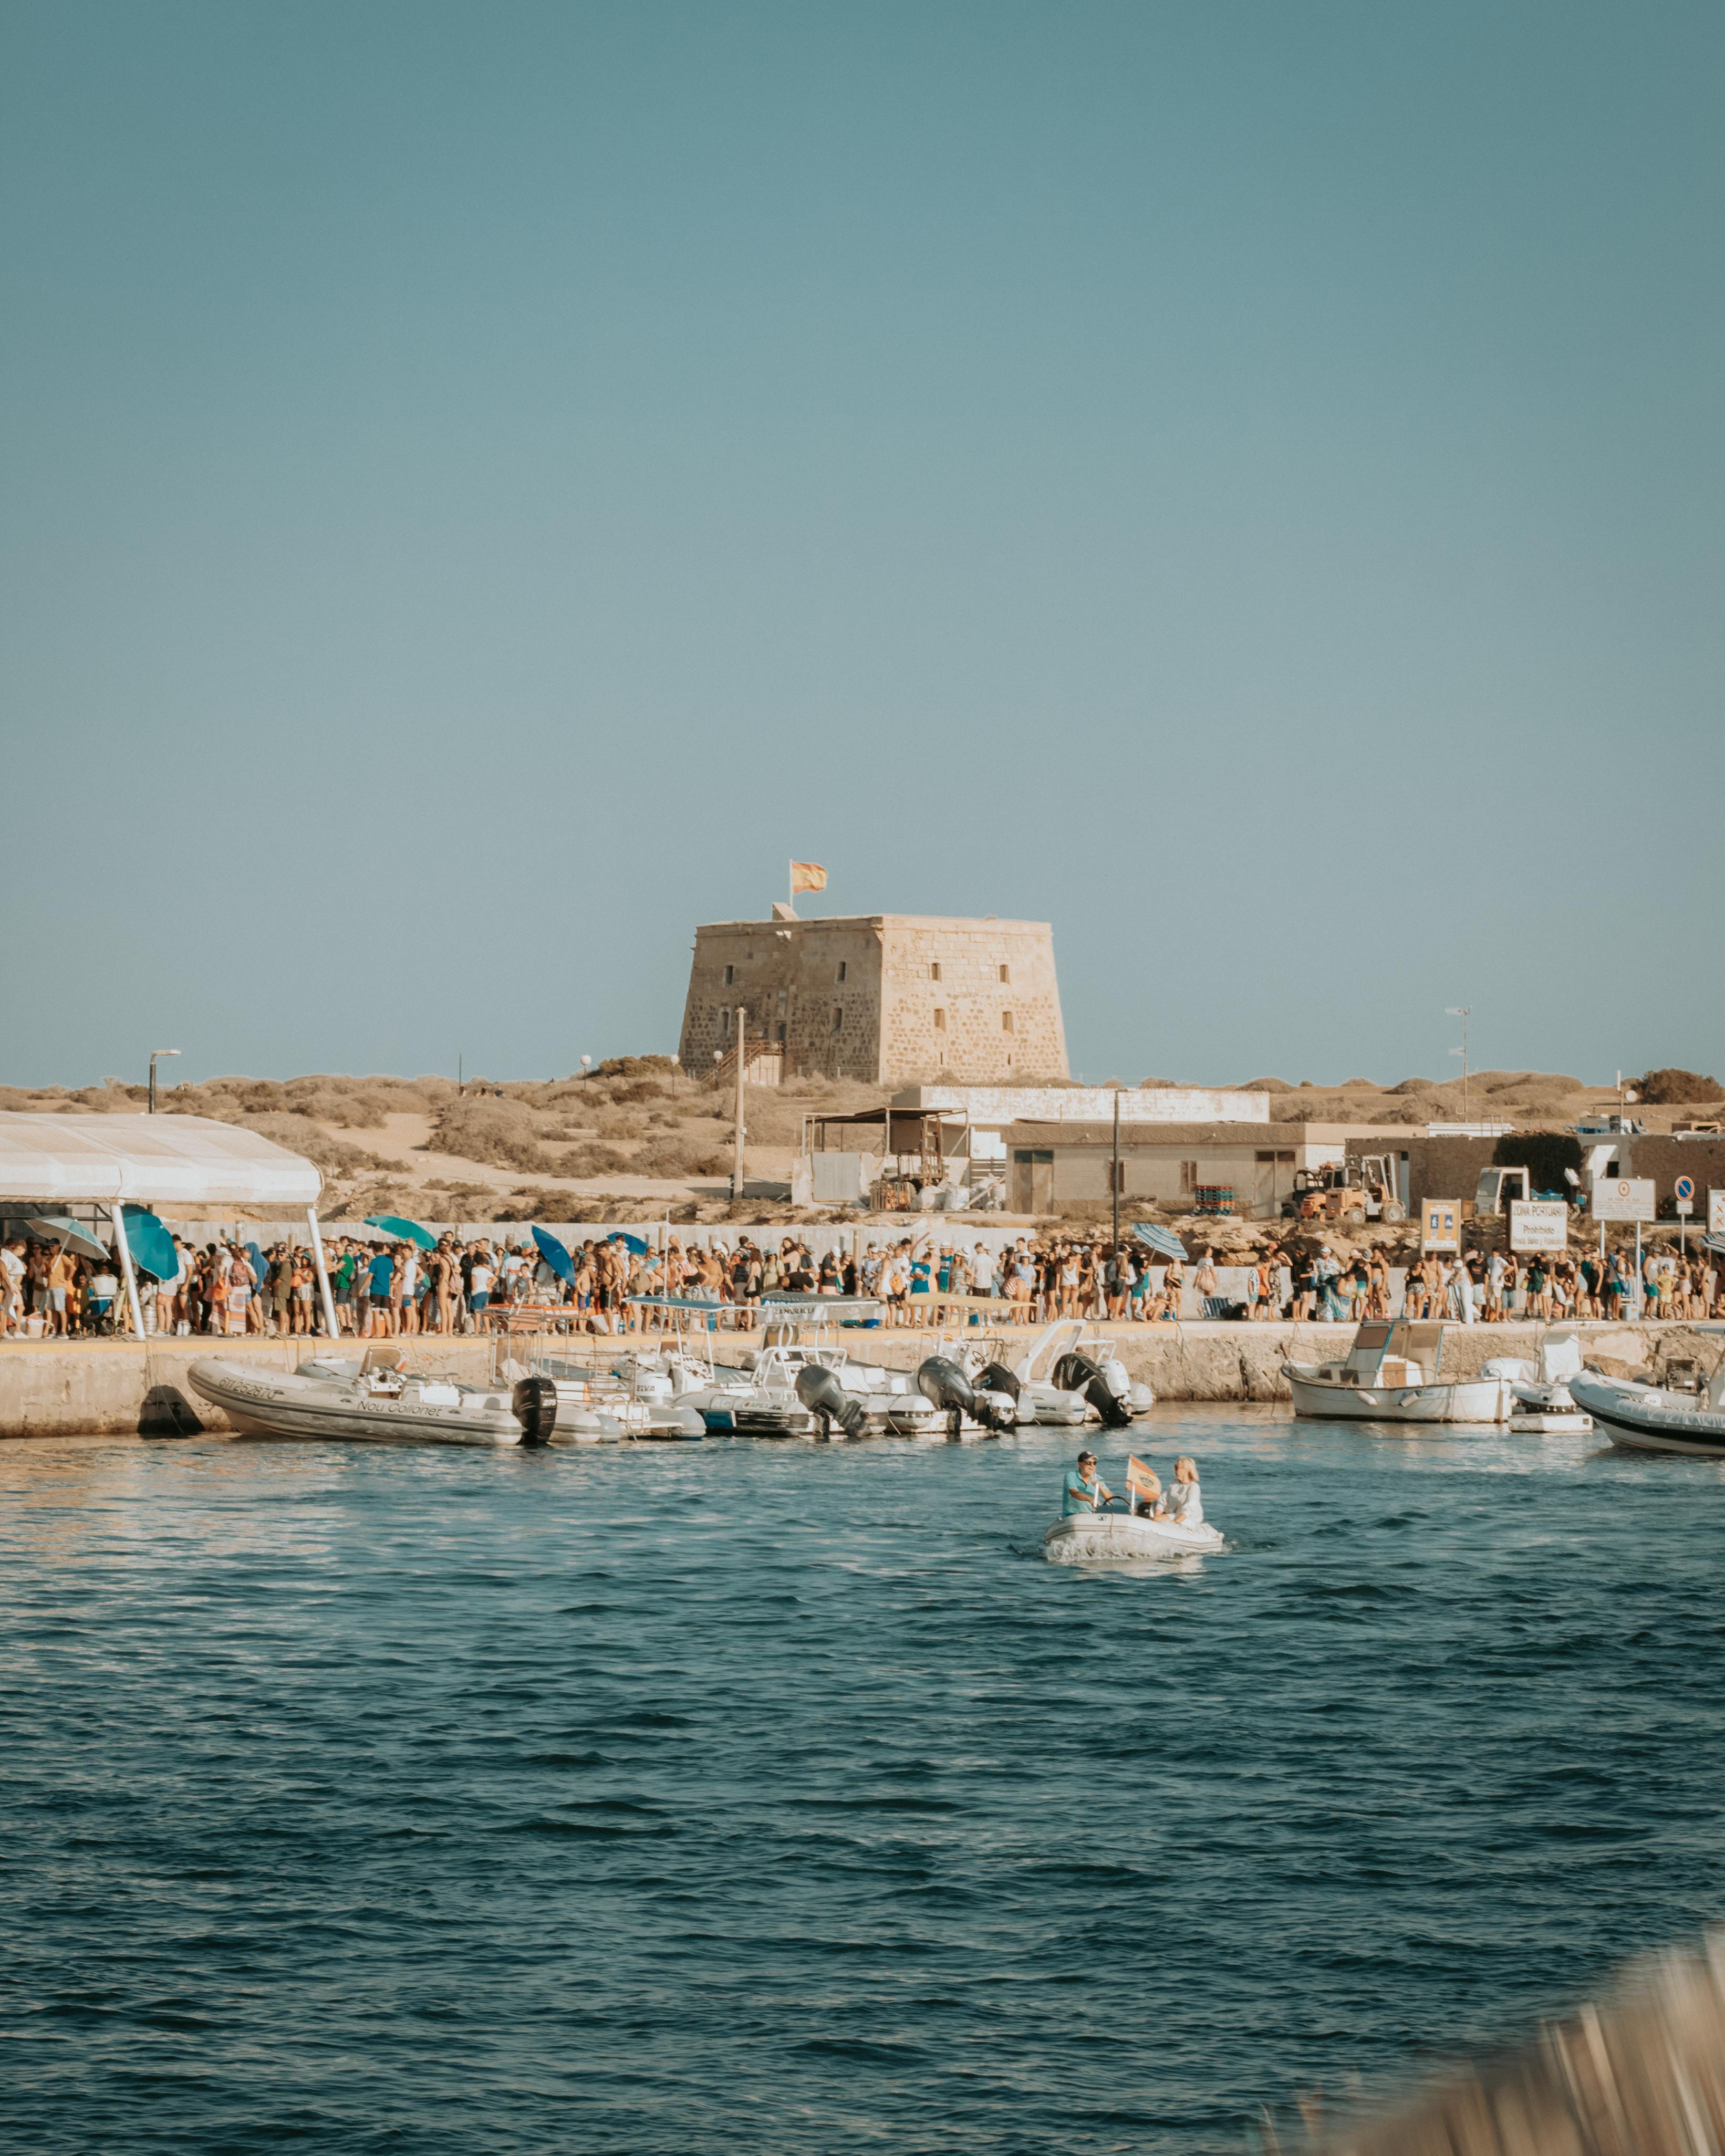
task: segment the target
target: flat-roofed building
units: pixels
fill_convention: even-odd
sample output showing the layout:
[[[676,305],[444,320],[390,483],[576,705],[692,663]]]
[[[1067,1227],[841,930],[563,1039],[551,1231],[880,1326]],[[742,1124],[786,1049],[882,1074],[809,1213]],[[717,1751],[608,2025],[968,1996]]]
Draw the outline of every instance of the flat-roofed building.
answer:
[[[1065,1077],[1067,1058],[1050,924],[1008,920],[884,916],[798,920],[785,911],[772,920],[705,924],[697,927],[680,1047],[684,1068],[696,1075],[735,1050],[738,1009],[746,1010],[749,1041],[778,1051],[786,1072],[814,1072],[890,1086],[942,1074],[984,1085]]]
[[[1368,1131],[1358,1126],[1294,1122],[1127,1123],[1123,1119],[1119,1135],[1120,1196],[1189,1211],[1199,1206],[1201,1192],[1231,1191],[1233,1211],[1241,1218],[1276,1218],[1298,1172],[1343,1164],[1351,1142],[1376,1137],[1384,1150],[1406,1137],[1405,1130]],[[1115,1134],[1111,1121],[1084,1123],[1016,1122],[1004,1131],[1008,1209],[1019,1214],[1048,1214],[1097,1202],[1111,1203]]]

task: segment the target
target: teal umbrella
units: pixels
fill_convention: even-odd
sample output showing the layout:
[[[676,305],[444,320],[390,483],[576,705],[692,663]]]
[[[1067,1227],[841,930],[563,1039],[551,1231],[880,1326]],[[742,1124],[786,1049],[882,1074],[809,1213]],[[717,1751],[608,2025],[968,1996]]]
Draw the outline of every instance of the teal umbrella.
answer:
[[[30,1233],[44,1242],[54,1242],[81,1256],[105,1260],[110,1255],[106,1246],[76,1220],[63,1216],[37,1216],[28,1219],[27,1224]]]
[[[411,1242],[424,1251],[436,1249],[438,1239],[430,1230],[413,1221],[394,1216],[366,1216],[366,1223],[401,1240]]]
[[[170,1233],[152,1210],[129,1204],[121,1208],[127,1244],[136,1264],[158,1280],[172,1280],[177,1270],[177,1257]]]

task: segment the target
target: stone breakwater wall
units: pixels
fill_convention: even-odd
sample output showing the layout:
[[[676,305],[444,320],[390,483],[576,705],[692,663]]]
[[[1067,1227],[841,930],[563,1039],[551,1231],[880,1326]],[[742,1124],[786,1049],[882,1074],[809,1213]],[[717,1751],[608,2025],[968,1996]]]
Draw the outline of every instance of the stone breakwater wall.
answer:
[[[166,1438],[228,1428],[223,1415],[191,1394],[186,1368],[201,1355],[231,1356],[259,1369],[290,1369],[324,1349],[322,1342],[173,1339],[139,1344],[128,1340],[0,1345],[0,1438],[122,1434]],[[1275,1403],[1289,1399],[1282,1363],[1323,1361],[1344,1353],[1354,1332],[1350,1326],[1283,1323],[1214,1322],[1119,1328],[1113,1334],[1131,1376],[1150,1384],[1162,1402]],[[1657,1378],[1676,1363],[1711,1372],[1721,1351],[1720,1337],[1673,1324],[1584,1326],[1584,1353],[1618,1373]],[[449,1373],[465,1383],[496,1383],[503,1358],[526,1353],[526,1345],[492,1337],[418,1337],[401,1342],[413,1367]],[[1529,1324],[1461,1328],[1447,1336],[1445,1375],[1471,1376],[1493,1356],[1537,1357],[1543,1325]],[[932,1332],[854,1331],[841,1336],[860,1358],[911,1369],[937,1345]],[[721,1359],[759,1342],[759,1335],[721,1333],[714,1342]],[[1015,1328],[1004,1337],[1008,1362],[1022,1354],[1036,1330]],[[581,1356],[605,1348],[603,1340],[561,1343]],[[361,1343],[344,1339],[340,1352],[352,1357]]]

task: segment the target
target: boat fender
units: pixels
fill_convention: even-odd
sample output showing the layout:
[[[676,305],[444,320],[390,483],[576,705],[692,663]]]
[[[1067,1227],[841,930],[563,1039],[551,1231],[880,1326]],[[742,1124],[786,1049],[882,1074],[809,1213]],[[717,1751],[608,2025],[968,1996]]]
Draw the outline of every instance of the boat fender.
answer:
[[[1090,1358],[1076,1353],[1061,1356],[1054,1366],[1053,1382],[1058,1389],[1079,1392],[1097,1412],[1104,1425],[1120,1429],[1131,1421],[1130,1406],[1110,1386],[1101,1370]]]
[[[801,1404],[825,1420],[836,1421],[853,1440],[862,1435],[866,1424],[866,1409],[863,1403],[844,1392],[832,1371],[821,1364],[808,1363],[798,1371],[794,1389]]]
[[[556,1380],[542,1377],[528,1377],[516,1383],[511,1395],[511,1409],[522,1428],[521,1445],[530,1449],[548,1446],[557,1419],[558,1404]]]

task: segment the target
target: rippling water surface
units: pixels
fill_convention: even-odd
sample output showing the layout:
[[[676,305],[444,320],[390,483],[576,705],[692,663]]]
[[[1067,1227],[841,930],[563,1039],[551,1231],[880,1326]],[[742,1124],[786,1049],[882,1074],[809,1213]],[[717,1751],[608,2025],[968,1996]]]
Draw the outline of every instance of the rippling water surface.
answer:
[[[1258,2108],[1359,2071],[1372,2077],[1565,1999],[1623,1955],[1722,1912],[1722,1474],[1501,1433],[1418,1435],[1172,1410],[1134,1441],[1159,1461],[1194,1449],[1228,1555],[1127,1574],[1048,1566],[1038,1545],[1072,1440],[1050,1433],[967,1447],[722,1445],[539,1455],[345,1450],[239,1442],[36,1444],[0,1448],[0,2134],[32,2149],[510,2151],[1213,2150],[1240,2147]]]

